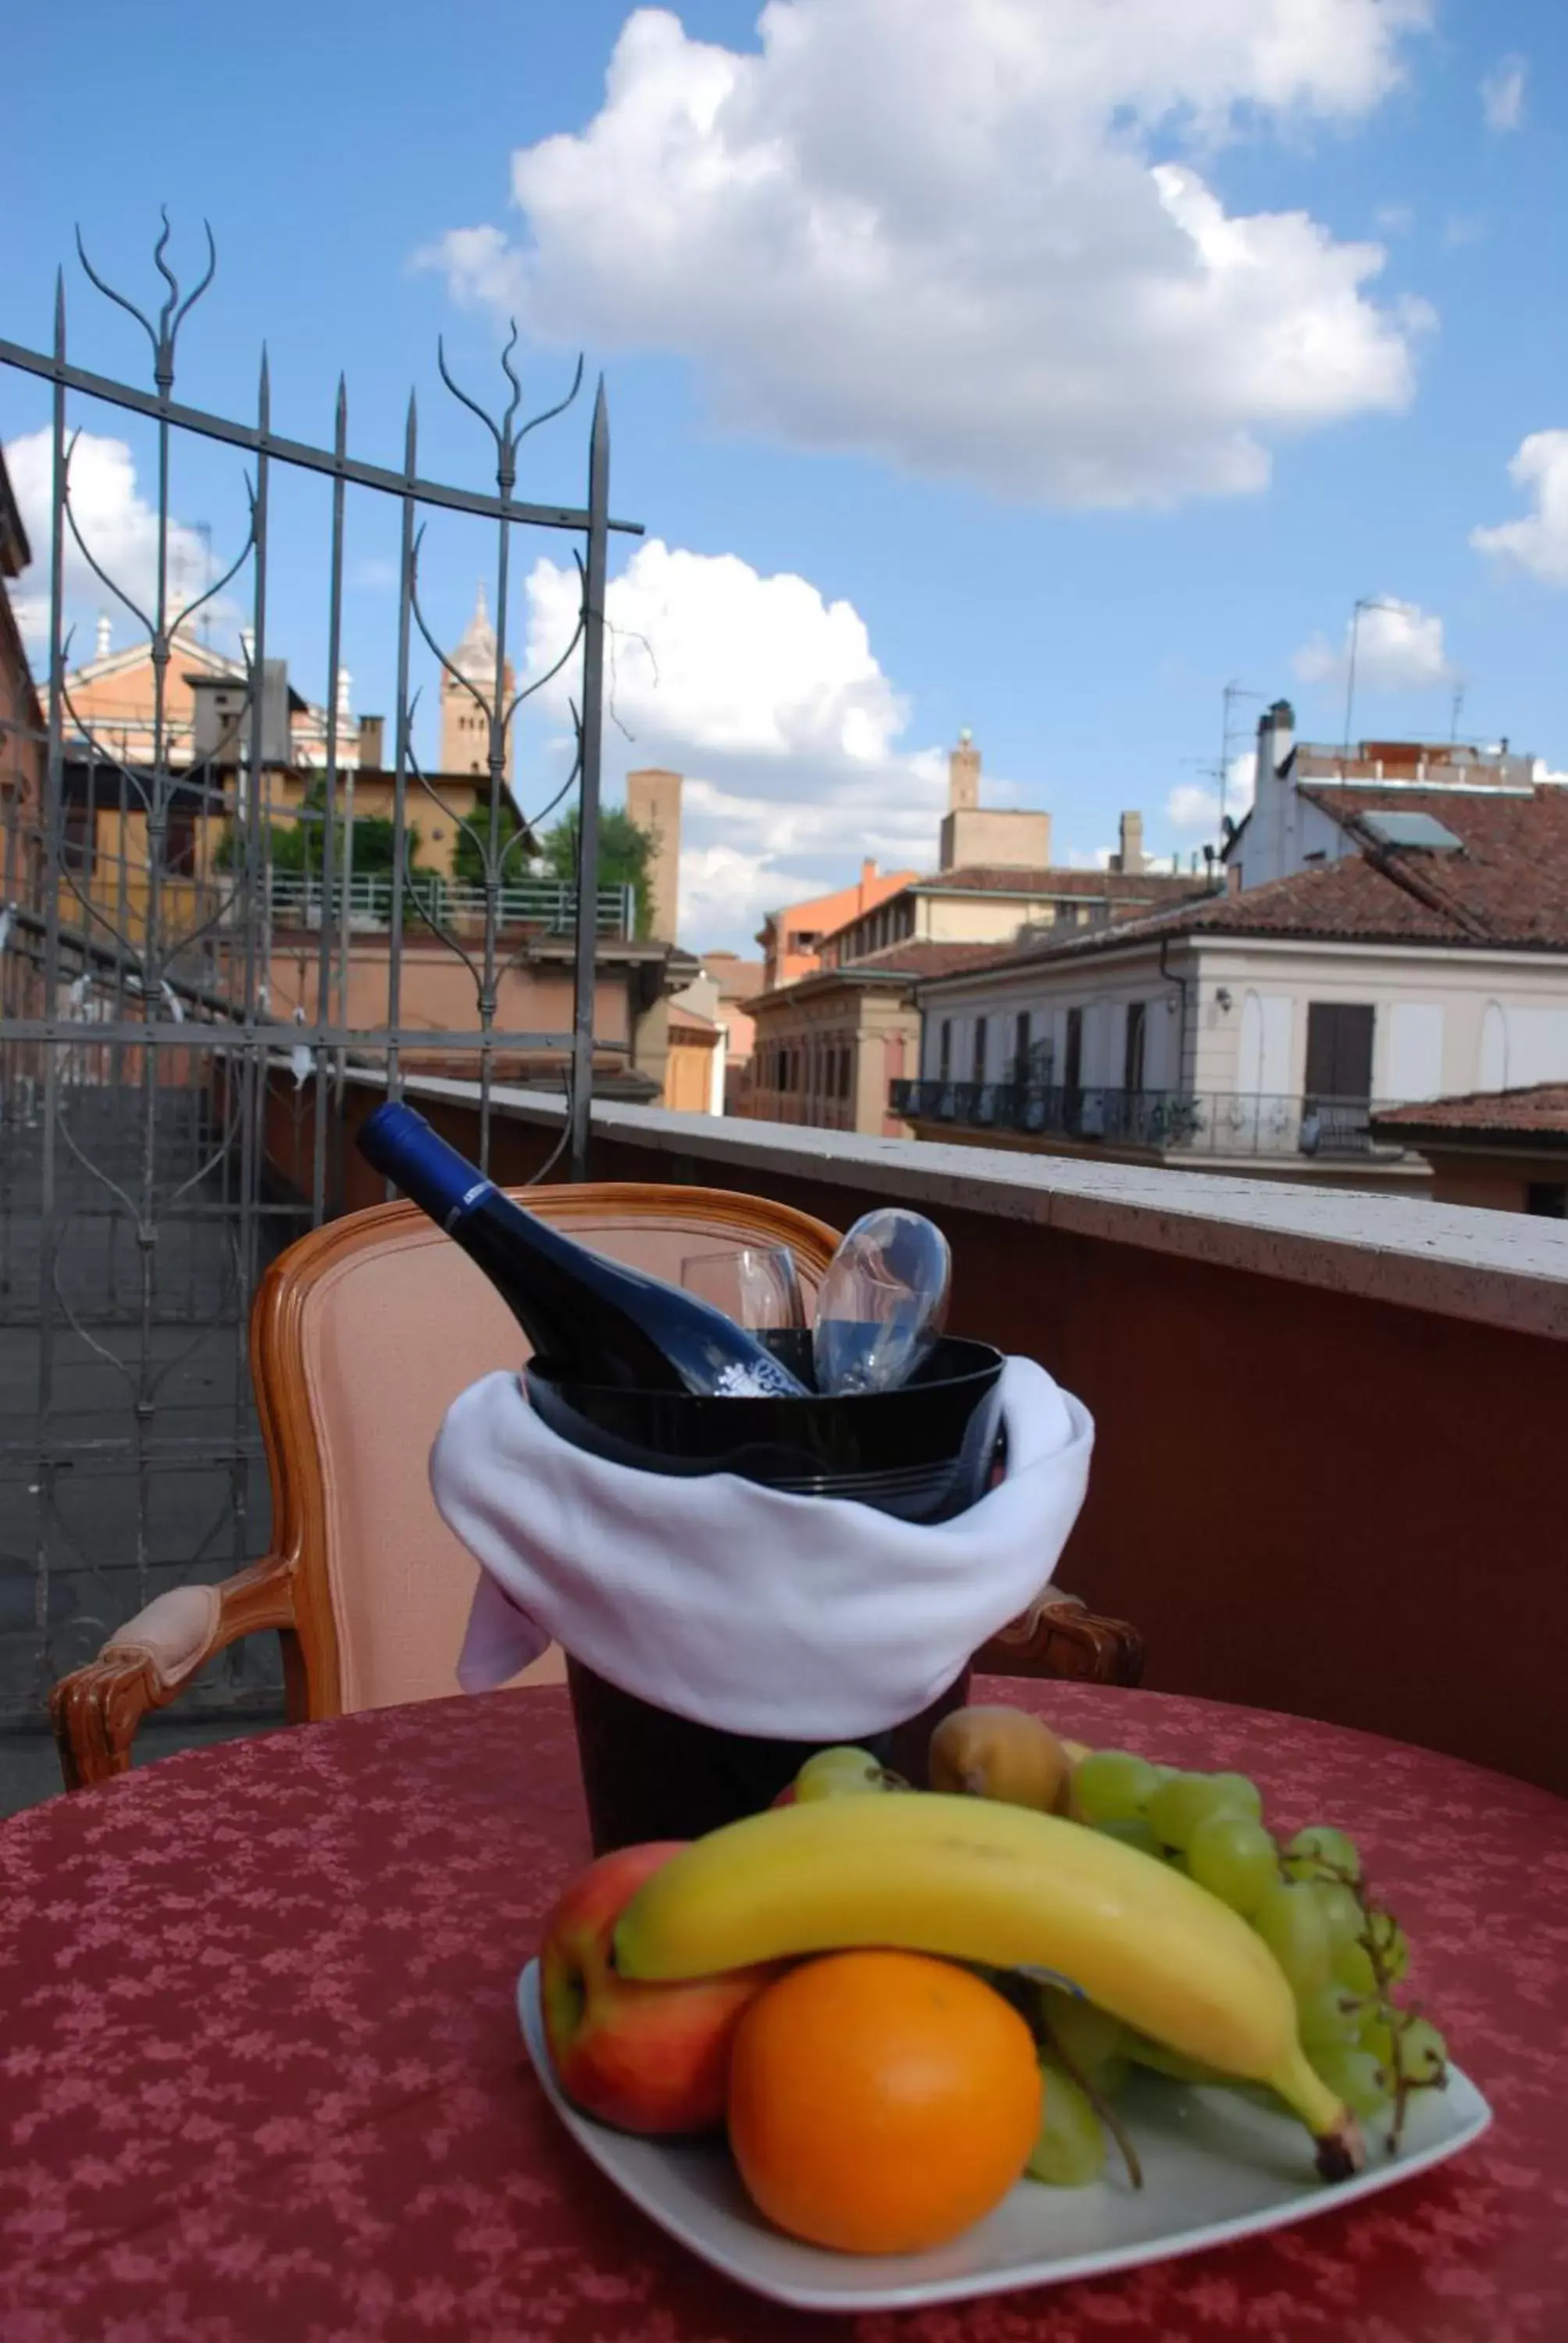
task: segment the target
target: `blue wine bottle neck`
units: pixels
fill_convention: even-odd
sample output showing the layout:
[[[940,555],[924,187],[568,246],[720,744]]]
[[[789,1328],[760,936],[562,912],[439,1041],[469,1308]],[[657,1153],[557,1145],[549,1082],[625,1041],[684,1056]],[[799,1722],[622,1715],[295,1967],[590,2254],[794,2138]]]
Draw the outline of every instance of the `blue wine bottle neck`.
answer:
[[[475,1167],[437,1133],[417,1111],[398,1102],[389,1102],[375,1110],[363,1127],[359,1145],[369,1161],[395,1182],[415,1202],[450,1234],[472,1210],[496,1191],[492,1182],[477,1174]]]

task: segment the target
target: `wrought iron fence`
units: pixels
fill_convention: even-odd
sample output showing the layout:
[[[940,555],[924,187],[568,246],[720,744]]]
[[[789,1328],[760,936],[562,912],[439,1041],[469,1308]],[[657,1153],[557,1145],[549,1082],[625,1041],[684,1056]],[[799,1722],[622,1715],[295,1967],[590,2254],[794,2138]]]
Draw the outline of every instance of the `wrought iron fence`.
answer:
[[[911,1121],[1136,1148],[1181,1157],[1313,1159],[1396,1158],[1402,1151],[1375,1143],[1369,1124],[1383,1102],[1272,1094],[1204,1093],[989,1082],[956,1082],[927,1078],[891,1084],[892,1112]]]
[[[233,1569],[267,1550],[269,1500],[246,1372],[247,1304],[266,1258],[337,1204],[333,1135],[347,1080],[374,1067],[393,1093],[437,1024],[444,1070],[459,1064],[477,1086],[481,1151],[488,1151],[492,1085],[521,1058],[557,1071],[570,1104],[563,1148],[575,1174],[584,1170],[594,1053],[626,1048],[593,1036],[597,946],[633,929],[627,890],[598,888],[597,864],[605,589],[610,518],[608,417],[602,382],[593,407],[581,505],[528,502],[518,494],[523,443],[578,397],[582,364],[565,397],[526,418],[513,335],[501,357],[506,404],[492,417],[437,357],[445,386],[479,428],[495,484],[469,488],[425,478],[411,395],[399,466],[349,455],[347,392],[340,382],[329,443],[311,446],[276,432],[265,354],[251,420],[232,419],[175,399],[185,331],[216,268],[210,229],[199,283],[184,294],[170,266],[167,218],[153,256],[166,297],[150,315],[80,259],[92,286],[146,334],[150,387],[88,369],[71,351],[62,276],[48,349],[0,339],[0,367],[45,393],[51,481],[45,539],[32,548],[49,577],[46,645],[36,686],[0,634],[0,1725],[40,1722],[47,1686],[166,1585]],[[365,505],[397,517],[393,756],[339,707],[348,515]],[[322,704],[299,714],[275,650],[282,623],[268,591],[279,544],[275,509],[283,483],[314,482],[326,608]],[[73,489],[82,413],[103,407],[150,447],[146,575],[117,574]],[[548,671],[515,683],[507,643],[518,531],[572,540],[580,583],[576,625]],[[176,573],[176,461],[196,447],[234,450],[249,517],[221,575],[186,599]],[[487,532],[491,636],[461,661],[431,632],[419,583],[425,525],[437,513]],[[575,660],[572,769],[548,807],[518,802],[507,781],[519,708]],[[132,618],[136,706],[106,709],[102,663],[82,658],[65,622],[67,558]],[[458,697],[481,754],[456,793],[418,756],[415,730],[420,661]],[[518,1017],[536,910],[551,930],[575,933],[571,1027],[539,1031]],[[306,1193],[280,1193],[266,1174],[264,1107],[281,1059],[314,1119]],[[268,1707],[276,1698],[276,1660],[243,1643],[197,1691],[208,1708]],[[578,811],[576,887],[538,889],[527,876],[540,819],[570,795]],[[356,871],[355,779],[373,766],[385,796],[386,869]],[[431,804],[461,842],[457,871],[434,880],[416,866],[417,816]],[[435,1019],[410,996],[420,968],[438,959],[471,1009]],[[201,619],[243,599],[233,653],[213,654]],[[280,840],[311,830],[303,880],[287,876]]]

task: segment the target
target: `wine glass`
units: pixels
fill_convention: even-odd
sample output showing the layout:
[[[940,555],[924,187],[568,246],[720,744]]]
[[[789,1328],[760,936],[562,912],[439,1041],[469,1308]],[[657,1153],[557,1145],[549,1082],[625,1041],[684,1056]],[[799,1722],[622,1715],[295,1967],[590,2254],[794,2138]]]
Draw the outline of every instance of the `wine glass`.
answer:
[[[745,1245],[689,1256],[681,1261],[681,1286],[726,1313],[735,1323],[758,1333],[798,1332],[806,1326],[805,1308],[794,1256],[789,1246]]]
[[[938,1339],[945,1321],[950,1277],[950,1255],[945,1236],[930,1220],[901,1208],[884,1207],[865,1215],[853,1225],[839,1246],[819,1289],[812,1347],[817,1386],[820,1392],[845,1394],[886,1391],[907,1383]]]

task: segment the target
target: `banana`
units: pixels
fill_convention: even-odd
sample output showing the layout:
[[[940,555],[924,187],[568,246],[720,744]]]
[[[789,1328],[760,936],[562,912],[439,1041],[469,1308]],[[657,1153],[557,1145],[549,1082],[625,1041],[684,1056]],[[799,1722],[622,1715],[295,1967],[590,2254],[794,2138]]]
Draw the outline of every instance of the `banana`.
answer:
[[[1345,2177],[1364,2156],[1354,2117],[1313,2073],[1298,2039],[1293,1994],[1269,1949],[1237,1915],[1194,1883],[1136,1850],[1063,1819],[1010,1805],[930,1793],[894,1798],[842,1798],[773,1809],[714,1831],[670,1857],[639,1889],[624,1910],[615,1935],[615,1966],[629,1979],[685,1980],[785,1957],[859,1946],[905,1947],[996,1967],[1050,1971],[1151,2040],[1224,2076],[1269,2085],[1312,2132],[1324,2177]]]

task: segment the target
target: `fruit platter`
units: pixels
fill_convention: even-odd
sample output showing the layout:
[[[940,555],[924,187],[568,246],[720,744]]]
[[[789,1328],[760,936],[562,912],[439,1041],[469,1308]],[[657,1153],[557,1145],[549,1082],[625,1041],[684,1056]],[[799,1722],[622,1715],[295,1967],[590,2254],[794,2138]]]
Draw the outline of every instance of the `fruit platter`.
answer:
[[[1491,2114],[1408,1984],[1412,1950],[1345,1829],[1327,1823],[1277,1839],[1254,1785],[1240,1774],[1178,1772],[1124,1750],[1086,1750],[1027,1712],[992,1705],[958,1710],[932,1735],[929,1790],[910,1788],[859,1749],[818,1751],[771,1808],[691,1841],[623,1848],[591,1864],[560,1898],[518,1988],[524,2039],[548,2096],[580,2147],[643,2210],[700,2257],[774,2299],[818,2309],[896,2308],[1061,2280],[1170,2257],[1337,2208],[1452,2157],[1484,2131]]]

